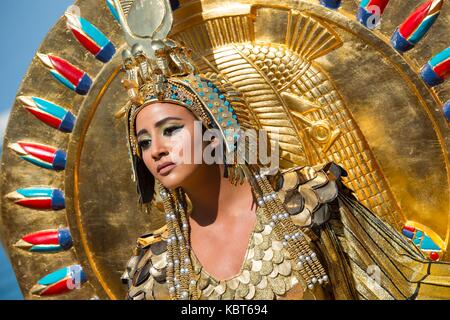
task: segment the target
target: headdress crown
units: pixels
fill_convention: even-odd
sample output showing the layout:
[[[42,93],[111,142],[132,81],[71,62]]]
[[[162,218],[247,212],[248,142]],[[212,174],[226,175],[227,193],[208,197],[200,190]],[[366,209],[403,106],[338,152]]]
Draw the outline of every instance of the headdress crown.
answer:
[[[131,101],[136,104],[142,104],[145,98],[139,90],[143,85],[152,82],[155,96],[161,99],[166,88],[167,78],[175,76],[182,76],[196,73],[196,69],[189,59],[190,50],[167,38],[172,26],[173,19],[170,2],[166,0],[136,0],[132,1],[114,0],[120,22],[130,49],[125,49],[122,53],[123,61],[128,77],[124,82],[125,87],[129,90]]]
[[[170,0],[114,0],[118,18],[124,32],[129,48],[122,51],[123,67],[126,74],[123,84],[128,92],[130,102],[117,116],[127,114],[130,149],[134,155],[140,156],[140,151],[137,145],[134,127],[135,117],[142,108],[152,103],[160,101],[177,104],[185,107],[192,111],[196,117],[202,121],[205,127],[219,130],[224,146],[225,155],[233,151],[242,152],[236,149],[240,128],[234,107],[242,108],[244,103],[240,94],[233,89],[232,85],[223,80],[216,77],[206,77],[199,74],[190,58],[191,50],[173,40],[167,38],[172,26],[173,18]]]

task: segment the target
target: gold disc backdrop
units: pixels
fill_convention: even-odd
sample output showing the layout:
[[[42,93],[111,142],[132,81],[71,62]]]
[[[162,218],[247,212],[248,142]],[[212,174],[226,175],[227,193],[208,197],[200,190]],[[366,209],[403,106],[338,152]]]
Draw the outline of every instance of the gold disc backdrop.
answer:
[[[450,257],[446,252],[449,235],[449,175],[448,168],[449,128],[442,111],[442,103],[450,99],[450,86],[448,82],[434,88],[428,88],[419,75],[420,68],[433,56],[449,45],[450,8],[446,2],[439,18],[427,36],[413,50],[401,55],[390,46],[389,39],[393,31],[421,1],[391,2],[383,15],[380,28],[373,31],[366,29],[355,18],[359,1],[343,1],[342,7],[336,11],[321,6],[318,1],[244,1],[182,1],[175,13],[171,37],[193,48],[195,61],[202,72],[219,74],[241,91],[248,105],[246,121],[250,127],[279,130],[282,168],[333,161],[342,165],[350,173],[344,182],[354,190],[359,200],[399,231],[408,222],[421,227],[444,251],[443,260],[450,261]],[[40,278],[57,269],[80,263],[89,278],[82,288],[52,299],[125,298],[125,289],[119,280],[138,236],[161,226],[163,220],[157,208],[147,211],[139,207],[128,154],[124,119],[118,120],[113,116],[128,100],[121,83],[121,52],[125,43],[120,27],[109,11],[105,1],[80,0],[76,2],[82,16],[100,29],[115,45],[117,53],[109,63],[99,62],[79,44],[67,28],[65,18],[58,21],[41,45],[39,52],[64,58],[90,75],[95,83],[85,97],[61,86],[36,57],[31,63],[17,96],[37,96],[65,107],[78,117],[73,133],[63,133],[39,121],[17,102],[13,107],[6,134],[2,161],[1,218],[4,239],[25,298],[40,298],[28,292]],[[70,228],[74,243],[70,250],[57,253],[31,253],[13,246],[25,234],[66,225]],[[13,190],[32,186],[47,186],[64,190],[66,206],[64,210],[44,211],[21,207],[4,197]],[[44,169],[20,159],[15,152],[6,147],[18,141],[40,143],[67,151],[67,166],[61,171]]]

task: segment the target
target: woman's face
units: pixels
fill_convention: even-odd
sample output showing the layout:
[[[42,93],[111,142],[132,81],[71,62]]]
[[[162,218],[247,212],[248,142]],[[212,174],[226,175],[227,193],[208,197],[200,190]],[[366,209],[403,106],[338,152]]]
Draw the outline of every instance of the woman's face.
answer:
[[[169,103],[156,103],[145,107],[140,111],[136,117],[136,129],[137,139],[144,163],[151,173],[157,179],[167,188],[171,189],[182,186],[184,181],[192,175],[197,170],[200,164],[194,164],[194,122],[196,118],[187,108]]]

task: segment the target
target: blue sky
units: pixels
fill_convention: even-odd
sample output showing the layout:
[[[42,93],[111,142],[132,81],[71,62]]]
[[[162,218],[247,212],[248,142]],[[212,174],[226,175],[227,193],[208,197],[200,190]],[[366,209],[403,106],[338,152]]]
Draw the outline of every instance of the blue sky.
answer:
[[[0,51],[1,78],[0,76],[0,132],[1,142],[0,149],[3,144],[4,132],[12,105],[14,101],[16,93],[23,77],[28,67],[40,44],[48,32],[56,22],[64,13],[67,7],[73,4],[74,0],[3,0],[0,12],[0,38],[2,42],[2,48]],[[17,285],[16,279],[3,249],[0,244],[0,299],[22,299],[22,295]]]

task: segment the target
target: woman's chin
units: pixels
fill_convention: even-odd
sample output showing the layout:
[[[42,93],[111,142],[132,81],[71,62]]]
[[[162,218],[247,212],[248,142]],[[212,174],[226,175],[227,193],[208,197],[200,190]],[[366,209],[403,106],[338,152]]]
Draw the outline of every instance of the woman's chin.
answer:
[[[157,178],[161,183],[165,187],[172,190],[181,187],[191,180],[192,177],[195,176],[196,170],[198,169],[198,165],[188,165],[182,164],[184,165],[179,165],[172,169],[167,173],[163,175],[157,173]]]
[[[159,176],[158,179],[163,186],[169,189],[175,189],[181,186],[181,183],[182,181],[178,175],[174,173],[172,173],[166,176]]]

